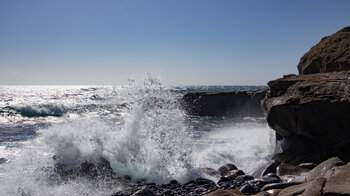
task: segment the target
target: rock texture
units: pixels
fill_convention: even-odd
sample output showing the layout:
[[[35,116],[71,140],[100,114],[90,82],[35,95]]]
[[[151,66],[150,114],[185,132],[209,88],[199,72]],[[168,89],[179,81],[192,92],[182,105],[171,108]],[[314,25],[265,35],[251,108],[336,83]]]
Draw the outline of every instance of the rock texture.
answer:
[[[207,92],[195,93],[189,93],[185,95],[181,101],[185,109],[188,113],[192,115],[207,116],[220,116],[224,115],[233,116],[264,116],[264,111],[262,107],[261,108],[261,103],[264,98],[266,93],[266,89],[261,89],[259,90],[246,91],[234,92],[227,92],[211,93]]]
[[[349,130],[350,124],[350,83],[350,71],[336,72],[295,76],[289,76],[269,82],[268,84],[270,89],[264,102],[267,112],[268,125],[284,137],[281,146],[283,152],[276,157],[278,161],[295,163],[308,162],[320,162],[332,156],[338,156],[345,160],[350,160],[350,141],[350,134]]]
[[[330,36],[325,37],[316,45],[310,49],[310,51],[305,54],[301,59],[298,65],[298,69],[300,74],[307,74],[327,72],[337,71],[344,70],[350,70],[350,27],[345,27],[336,33]]]

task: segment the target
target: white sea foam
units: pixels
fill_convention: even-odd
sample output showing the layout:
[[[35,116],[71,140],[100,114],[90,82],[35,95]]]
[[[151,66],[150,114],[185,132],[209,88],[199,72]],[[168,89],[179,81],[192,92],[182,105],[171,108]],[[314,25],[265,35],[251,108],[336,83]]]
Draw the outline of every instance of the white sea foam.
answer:
[[[28,105],[24,106],[16,107],[15,108],[20,114],[26,117],[36,117],[55,116],[61,116],[66,112],[66,108],[61,104],[52,104],[50,105],[41,106],[33,105]]]
[[[73,109],[63,116],[62,120],[40,130],[36,138],[23,142],[15,142],[0,148],[0,158],[6,158],[6,162],[0,165],[0,194],[5,196],[16,195],[110,195],[123,186],[116,184],[111,187],[102,179],[92,182],[82,177],[61,182],[54,171],[55,162],[64,163],[66,170],[78,170],[82,162],[86,160],[95,163],[102,157],[109,161],[114,171],[120,176],[129,175],[133,180],[146,179],[150,182],[166,183],[173,179],[183,182],[198,176],[199,167],[211,167],[216,169],[223,164],[234,163],[240,168],[249,173],[265,162],[270,156],[274,148],[274,135],[266,125],[249,121],[232,124],[226,124],[207,132],[196,133],[200,138],[192,137],[195,129],[186,123],[187,117],[174,100],[176,96],[169,91],[163,88],[159,81],[151,77],[149,77],[140,83],[131,81],[125,85],[112,88],[86,88],[78,90],[62,90],[62,97],[74,91],[73,99],[68,96],[69,101],[63,103]],[[89,99],[94,94],[109,99]],[[31,112],[42,113],[40,109],[29,107]],[[21,105],[27,101],[17,101],[16,106]],[[74,100],[80,109],[74,109]],[[47,114],[54,110],[48,109]],[[54,154],[58,157],[53,161]],[[32,107],[34,101],[30,98]],[[39,105],[44,105],[41,101]]]

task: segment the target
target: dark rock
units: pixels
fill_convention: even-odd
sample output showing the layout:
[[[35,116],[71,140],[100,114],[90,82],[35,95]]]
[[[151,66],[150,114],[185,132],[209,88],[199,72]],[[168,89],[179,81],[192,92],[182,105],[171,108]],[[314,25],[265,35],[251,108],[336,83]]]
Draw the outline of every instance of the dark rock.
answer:
[[[330,36],[325,37],[316,45],[311,48],[310,51],[305,54],[301,59],[298,65],[298,69],[300,74],[307,74],[327,72],[337,71],[344,70],[350,70],[350,27],[346,27],[341,30],[337,32]]]
[[[235,169],[237,170],[233,170],[232,173],[238,175],[245,175],[244,171],[242,170],[241,170]]]
[[[297,185],[291,186],[282,190],[279,194],[279,195],[284,196],[300,195],[311,196],[321,196],[322,194],[322,189],[325,182],[325,179],[320,178],[314,181]]]
[[[155,195],[149,188],[145,186],[146,187],[144,187],[140,190],[133,194],[132,196],[155,196]]]
[[[6,163],[7,161],[7,159],[5,158],[0,158],[0,164]]]
[[[275,130],[284,137],[281,146],[282,152],[276,155],[275,159],[282,162],[289,162],[293,164],[298,164],[306,162],[310,162],[319,163],[328,158],[334,156],[338,156],[344,160],[350,160],[350,133],[347,128],[350,127],[350,97],[348,79],[350,76],[350,71],[344,71],[340,72],[324,73],[296,76],[292,76],[272,81],[268,83],[270,90],[264,102],[267,112],[267,119],[269,126]]]
[[[260,181],[262,181],[262,182],[267,184],[272,183],[279,183],[283,181],[276,175],[271,175],[274,173],[270,173],[266,175],[261,178]]]
[[[298,165],[301,167],[303,167],[311,170],[312,169],[318,165],[314,163],[302,163]]]
[[[184,96],[181,101],[185,109],[188,113],[192,115],[207,116],[220,116],[224,115],[235,116],[264,116],[264,111],[261,106],[261,102],[264,98],[266,93],[266,89],[261,89],[257,90],[236,92],[227,92],[211,93],[207,92],[197,93],[189,93]]]
[[[252,176],[257,177],[255,178],[259,178],[263,176],[264,176],[269,173],[276,173],[276,169],[277,167],[280,163],[280,162],[273,160],[270,161],[264,165],[252,174]]]
[[[301,183],[289,182],[285,182],[283,183],[274,183],[265,185],[261,190],[263,191],[267,191],[271,189],[282,189],[286,188],[290,186],[293,186]]]
[[[211,168],[202,168],[200,171],[204,174],[215,177],[219,178],[221,176],[219,171],[216,170]]]
[[[241,175],[237,177],[236,176],[235,181],[240,182],[242,182],[252,180],[254,179],[254,177],[249,175]]]
[[[278,176],[291,175],[299,175],[303,173],[307,173],[311,170],[303,167],[288,164],[284,163],[281,163],[277,168],[277,174]]]
[[[228,182],[232,181],[232,179],[227,177],[221,177],[217,183],[218,184],[222,182]]]
[[[218,190],[211,193],[206,196],[244,196],[244,194],[239,191],[235,189],[230,189],[232,190]]]
[[[211,180],[204,178],[197,178],[195,181],[196,184],[199,185],[211,184],[215,184],[216,183]]]
[[[71,169],[66,169],[69,168],[66,164],[60,160],[60,157],[56,155],[52,158],[56,161],[55,165],[55,169],[56,173],[62,177],[62,179],[66,179],[75,178],[78,176],[80,176],[94,179],[98,177],[109,178],[113,178],[115,175],[115,173],[111,167],[109,162],[104,158],[102,157],[95,163],[88,161],[83,161],[80,166],[79,168]]]
[[[162,194],[163,195],[169,195],[173,192],[171,191],[173,190],[167,189],[163,191]]]
[[[345,165],[344,164],[344,162],[340,159],[337,157],[333,157],[323,162],[318,165],[313,169],[309,172],[306,178],[307,181],[310,181],[315,180],[315,179],[324,177],[324,176],[327,172],[329,170],[335,166]]]
[[[218,169],[218,170],[221,176],[225,176],[229,174],[229,172],[237,169],[237,167],[235,165],[231,164],[227,164],[222,166]]]
[[[169,183],[169,184],[174,185],[180,185],[180,183],[176,180],[171,180]]]
[[[243,186],[240,188],[240,191],[244,194],[249,195],[258,193],[260,190],[258,187],[250,184],[247,184]]]

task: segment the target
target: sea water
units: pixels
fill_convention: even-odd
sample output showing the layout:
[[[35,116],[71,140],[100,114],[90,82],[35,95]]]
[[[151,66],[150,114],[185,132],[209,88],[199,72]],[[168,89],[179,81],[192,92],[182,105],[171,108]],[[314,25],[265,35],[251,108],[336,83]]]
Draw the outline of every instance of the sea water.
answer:
[[[211,92],[247,90],[261,88],[257,86],[198,86],[164,87],[156,78],[148,77],[141,81],[130,80],[119,86],[0,86],[0,195],[6,196],[15,195],[110,195],[124,188],[123,184],[116,182],[112,185],[100,177],[93,180],[80,177],[63,180],[55,172],[55,164],[64,163],[64,170],[77,170],[84,161],[95,163],[102,157],[110,162],[112,168],[118,176],[130,176],[133,182],[142,179],[160,184],[175,179],[182,183],[203,175],[200,168],[217,168],[226,163],[232,163],[247,173],[252,172],[265,163],[270,158],[274,148],[274,134],[268,127],[264,118],[243,117],[239,118],[215,117],[199,117],[186,115],[178,101],[185,93],[207,91]]]

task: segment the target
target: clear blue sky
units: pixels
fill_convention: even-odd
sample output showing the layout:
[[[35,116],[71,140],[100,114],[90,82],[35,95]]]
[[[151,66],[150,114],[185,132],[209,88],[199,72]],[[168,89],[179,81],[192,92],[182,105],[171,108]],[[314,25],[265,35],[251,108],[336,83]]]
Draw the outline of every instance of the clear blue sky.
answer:
[[[350,0],[255,0],[104,0],[0,0],[0,84],[119,84],[129,78],[139,79],[149,72],[153,72],[165,85],[265,85],[268,81],[290,73],[297,73],[297,65],[301,56],[323,37],[329,35],[350,24]]]

